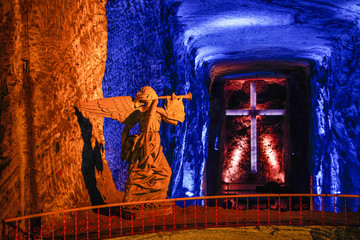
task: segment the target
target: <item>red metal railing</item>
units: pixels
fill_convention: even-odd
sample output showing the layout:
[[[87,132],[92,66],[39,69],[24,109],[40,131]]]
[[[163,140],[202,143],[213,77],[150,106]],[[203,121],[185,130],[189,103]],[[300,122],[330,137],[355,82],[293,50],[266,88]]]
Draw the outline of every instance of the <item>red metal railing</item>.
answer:
[[[200,228],[253,225],[322,225],[345,226],[359,226],[359,195],[275,194],[258,194],[254,195],[236,195],[201,197],[171,199],[130,203],[121,203],[87,207],[57,211],[7,219],[3,220],[3,239],[97,239],[153,232]]]

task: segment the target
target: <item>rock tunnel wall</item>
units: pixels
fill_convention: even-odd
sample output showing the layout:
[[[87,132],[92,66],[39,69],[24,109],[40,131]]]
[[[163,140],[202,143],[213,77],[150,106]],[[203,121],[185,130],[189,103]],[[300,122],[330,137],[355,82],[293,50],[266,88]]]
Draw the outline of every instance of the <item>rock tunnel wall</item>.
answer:
[[[190,47],[184,43],[189,40],[184,38],[184,30],[176,15],[178,4],[179,3],[175,2],[171,5],[167,6],[168,12],[167,16],[169,29],[169,37],[172,41],[171,63],[169,68],[171,80],[173,83],[173,87],[176,91],[185,93],[191,92],[194,99],[186,103],[186,109],[187,119],[181,126],[171,133],[167,132],[171,139],[175,139],[174,145],[175,147],[172,156],[172,162],[173,176],[171,184],[172,192],[171,197],[182,197],[201,196],[204,194],[205,184],[203,177],[208,147],[208,127],[209,121],[208,117],[209,107],[209,87],[210,81],[207,67],[199,67],[195,65],[197,50]]]
[[[88,189],[92,187],[105,189],[100,197],[110,201],[117,201],[121,200],[111,179],[111,174],[105,161],[99,159],[103,172],[95,171],[94,158],[83,156],[84,142],[78,118],[75,114],[75,106],[82,100],[90,100],[102,97],[101,83],[105,68],[107,35],[106,26],[105,3],[100,1],[55,1],[50,4],[40,1],[9,1],[2,2],[1,29],[1,138],[0,206],[1,218],[68,208],[91,205]],[[93,135],[98,138],[99,144],[103,142],[101,138],[102,119],[91,119],[93,126]],[[95,145],[95,138],[86,146]],[[87,168],[91,174],[82,174]]]
[[[360,71],[359,66],[360,56],[358,52],[360,45],[360,39],[359,30],[345,34],[336,40],[331,54],[328,58],[324,58],[323,62],[314,64],[311,83],[312,89],[312,114],[313,118],[312,141],[312,159],[313,189],[314,193],[343,194],[360,194],[360,189],[359,185],[360,181],[359,173],[360,169],[359,157],[360,139],[359,134],[360,128],[359,105],[360,97],[359,93],[360,87]],[[354,207],[357,203],[352,203]]]
[[[173,171],[169,194],[172,197],[195,196],[203,195],[203,174],[207,154],[209,97],[208,93],[209,71],[206,61],[200,66],[195,64],[200,52],[192,44],[193,38],[184,39],[185,28],[179,20],[177,13],[179,2],[158,0],[136,1],[57,1],[47,5],[42,0],[30,1],[6,0],[1,4],[0,42],[1,78],[1,148],[0,171],[1,217],[5,217],[120,200],[127,176],[127,165],[120,160],[120,138],[122,126],[117,122],[79,113],[73,107],[81,101],[120,95],[134,95],[143,86],[148,85],[153,87],[159,95],[182,94],[192,92],[194,99],[190,102],[185,101],[186,121],[176,126],[162,125],[161,132],[164,152]],[[334,41],[331,55],[322,62],[313,62],[311,75],[313,128],[312,133],[312,171],[314,182],[314,193],[346,193],[359,194],[359,95],[359,30],[355,29]],[[104,143],[106,160],[98,157]]]
[[[163,34],[164,30],[162,26],[161,11],[161,1],[154,1],[109,1],[106,6],[108,23],[107,27],[108,31],[107,54],[106,69],[102,84],[104,97],[125,96],[130,96],[134,97],[141,87],[146,86],[150,86],[156,91],[159,96],[170,93],[169,89],[170,83],[167,78],[164,53]],[[124,191],[126,182],[128,169],[127,163],[120,158],[121,151],[120,147],[123,124],[111,119],[104,119],[105,152],[106,158],[109,162],[109,166],[112,172],[114,181],[119,191]],[[136,129],[131,133],[137,133]]]
[[[179,123],[176,127],[163,123],[160,132],[165,155],[172,169],[173,173],[168,196],[176,197],[185,196],[186,191],[191,195],[202,195],[202,174],[204,167],[206,152],[207,109],[208,105],[208,100],[206,84],[204,80],[204,74],[198,74],[194,69],[194,60],[196,51],[189,53],[187,49],[182,42],[182,29],[176,18],[177,3],[167,7],[157,0],[151,1],[108,2],[107,7],[108,29],[108,55],[105,74],[103,81],[103,87],[104,97],[108,97],[129,95],[134,97],[141,87],[149,85],[154,88],[158,95],[170,95],[174,92],[178,95],[184,95],[188,92],[193,93],[193,99],[190,103],[184,100],[186,112],[186,119],[184,123]],[[117,189],[124,192],[127,176],[127,164],[120,159],[120,148],[122,124],[110,119],[104,119],[105,152]]]

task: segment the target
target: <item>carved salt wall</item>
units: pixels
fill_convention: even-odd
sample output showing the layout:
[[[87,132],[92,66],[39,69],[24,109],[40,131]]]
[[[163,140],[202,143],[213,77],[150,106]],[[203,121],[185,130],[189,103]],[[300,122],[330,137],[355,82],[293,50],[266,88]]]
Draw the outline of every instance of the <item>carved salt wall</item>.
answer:
[[[57,1],[50,4],[43,1],[3,1],[1,8],[1,63],[2,67],[1,78],[1,147],[0,206],[1,218],[60,209],[91,205],[90,188],[98,188],[104,201],[109,202],[122,200],[113,183],[106,161],[97,158],[97,170],[95,170],[95,151],[82,151],[88,146],[95,145],[96,139],[84,144],[84,134],[81,130],[74,106],[80,101],[96,99],[102,97],[101,83],[105,68],[107,35],[105,2],[73,1]],[[91,118],[93,135],[102,143],[102,119]],[[90,158],[87,153],[93,154]]]
[[[168,33],[167,39],[171,40],[170,44],[171,48],[166,57],[171,61],[168,64],[172,86],[176,92],[191,92],[193,96],[193,100],[185,104],[187,120],[178,128],[169,127],[166,131],[166,135],[170,136],[170,139],[175,140],[173,143],[174,148],[171,156],[172,162],[173,177],[171,183],[172,197],[183,197],[202,196],[205,184],[203,176],[204,172],[208,148],[208,128],[209,120],[208,116],[209,106],[209,96],[208,92],[210,81],[208,73],[209,69],[205,66],[200,68],[196,65],[197,50],[191,47],[190,40],[185,35],[184,25],[179,20],[178,13],[180,2],[168,1],[167,11],[164,17],[167,21]]]
[[[313,191],[319,193],[346,193],[359,194],[359,187],[360,180],[357,176],[359,171],[358,155],[360,146],[358,134],[359,128],[358,86],[359,82],[359,48],[359,7],[356,1],[334,3],[329,5],[324,1],[315,2],[305,1],[287,1],[283,2],[267,1],[240,1],[227,4],[223,1],[212,1],[203,2],[185,1],[167,1],[169,7],[173,12],[169,21],[175,41],[173,45],[175,60],[177,69],[187,74],[186,68],[193,70],[184,78],[191,84],[196,80],[196,76],[208,71],[207,67],[223,62],[228,63],[227,68],[230,73],[231,60],[251,62],[257,60],[282,61],[293,60],[312,65],[312,71],[310,75],[311,99],[312,103],[311,114],[312,127],[309,132],[312,150],[310,158],[311,172],[313,179]],[[212,130],[204,131],[205,140]],[[199,87],[206,94],[206,86]],[[268,70],[275,75],[279,69],[275,70]],[[248,72],[242,68],[241,72]],[[197,172],[199,168],[192,168]],[[200,140],[197,145],[202,145]]]
[[[194,99],[190,102],[184,101],[186,112],[186,121],[175,126],[163,123],[160,132],[165,155],[173,172],[172,181],[170,185],[169,196],[175,197],[184,196],[186,192],[193,195],[202,195],[202,176],[206,155],[206,140],[208,99],[206,85],[202,75],[196,75],[194,69],[194,52],[189,54],[181,41],[183,41],[181,27],[177,22],[176,15],[176,4],[172,6],[164,6],[160,0],[146,2],[140,1],[115,2],[109,1],[107,5],[108,31],[108,55],[105,74],[103,81],[103,87],[104,97],[108,97],[129,95],[135,97],[136,92],[143,86],[152,86],[159,95],[170,95],[174,92],[180,96],[191,91]],[[124,191],[127,177],[127,164],[120,159],[120,148],[122,125],[116,121],[104,119],[105,153],[118,190]]]
[[[337,39],[333,47],[330,57],[324,58],[322,62],[314,63],[313,70],[313,75],[311,83],[312,89],[312,103],[313,129],[312,146],[313,188],[314,193],[349,194],[360,194],[360,178],[359,174],[360,170],[359,154],[360,140],[360,118],[359,113],[360,93],[360,70],[359,66],[360,60],[360,54],[357,52],[360,47],[360,38],[359,31],[354,30]],[[336,199],[329,199],[330,204],[334,205],[333,200],[338,204]],[[357,203],[353,202],[348,204],[355,208]]]
[[[124,96],[130,96],[134,97],[141,87],[146,86],[150,86],[156,91],[159,96],[171,93],[166,90],[170,85],[166,75],[163,38],[163,29],[160,8],[161,10],[161,1],[156,0],[147,2],[139,1],[109,1],[106,6],[108,23],[107,27],[108,31],[107,54],[106,68],[102,86],[105,97]],[[108,119],[104,119],[105,152],[106,158],[109,162],[109,166],[112,172],[114,181],[119,191],[124,191],[127,177],[128,168],[127,163],[121,160],[120,153],[121,134],[123,125],[114,120]],[[135,129],[132,134],[136,133]]]

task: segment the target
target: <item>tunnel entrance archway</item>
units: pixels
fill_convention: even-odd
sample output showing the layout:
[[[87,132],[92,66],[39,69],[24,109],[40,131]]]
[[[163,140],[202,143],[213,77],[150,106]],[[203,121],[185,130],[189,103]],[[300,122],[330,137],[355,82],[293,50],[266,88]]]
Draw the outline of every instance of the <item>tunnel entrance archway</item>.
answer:
[[[309,117],[310,103],[308,74],[306,66],[292,63],[266,62],[262,64],[257,63],[253,64],[249,63],[239,66],[236,73],[236,68],[228,72],[224,71],[222,75],[213,77],[210,92],[209,152],[206,167],[206,189],[207,195],[224,194],[238,194],[264,191],[263,187],[266,183],[275,182],[283,186],[282,191],[297,193],[306,193],[310,191],[309,146]],[[285,109],[283,116],[259,116],[255,118],[258,125],[256,129],[256,157],[258,172],[252,171],[251,166],[253,151],[251,151],[251,116],[228,116],[233,108],[243,108],[242,115],[251,114],[250,86],[252,82],[258,85],[256,92],[258,99],[259,105],[257,110],[265,110],[267,104],[273,105],[271,109]],[[229,91],[229,84],[235,89]],[[243,87],[235,91],[237,85]]]
[[[243,192],[256,191],[256,188],[264,186],[267,182],[275,182],[280,185],[285,185],[285,170],[288,168],[290,148],[288,139],[289,137],[289,128],[288,113],[288,87],[287,80],[283,78],[247,78],[243,79],[237,79],[225,80],[224,90],[226,103],[226,112],[224,121],[221,127],[219,152],[220,150],[220,185],[218,190],[218,194],[239,194]]]

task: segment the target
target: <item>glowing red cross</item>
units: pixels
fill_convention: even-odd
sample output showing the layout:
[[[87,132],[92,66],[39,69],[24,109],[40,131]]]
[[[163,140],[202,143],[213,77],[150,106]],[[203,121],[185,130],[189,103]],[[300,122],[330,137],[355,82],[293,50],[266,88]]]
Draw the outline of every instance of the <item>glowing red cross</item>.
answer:
[[[250,134],[251,139],[250,143],[251,151],[251,172],[256,174],[257,170],[257,130],[256,117],[257,115],[266,116],[278,116],[285,115],[285,110],[283,109],[274,109],[260,110],[256,110],[256,83],[251,81],[250,86],[250,101],[251,109],[242,109],[226,110],[226,115],[229,116],[251,116],[251,136]]]

